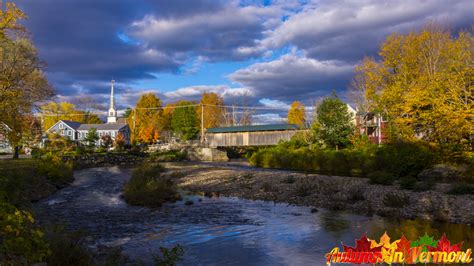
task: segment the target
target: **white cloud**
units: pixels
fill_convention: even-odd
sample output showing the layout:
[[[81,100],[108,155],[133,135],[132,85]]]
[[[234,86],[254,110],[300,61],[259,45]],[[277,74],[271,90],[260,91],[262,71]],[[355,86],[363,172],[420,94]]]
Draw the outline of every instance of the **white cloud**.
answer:
[[[253,91],[248,88],[232,88],[226,85],[218,85],[214,86],[210,85],[202,85],[198,86],[192,86],[188,87],[180,88],[174,91],[166,92],[163,95],[170,99],[193,98],[199,97],[205,92],[213,92],[221,96],[226,97],[234,97],[249,96],[253,96]]]
[[[357,60],[367,54],[374,54],[380,42],[384,40],[387,35],[393,32],[407,32],[418,28],[431,21],[447,24],[453,27],[467,27],[474,22],[472,15],[474,11],[474,5],[471,0],[448,1],[442,0],[397,0],[391,1],[369,0],[362,0],[328,1],[315,1],[304,6],[302,10],[289,17],[286,21],[273,29],[266,32],[266,37],[259,41],[259,45],[253,47],[241,48],[245,51],[259,51],[281,47],[290,44],[306,51],[310,57],[324,59],[343,59]]]

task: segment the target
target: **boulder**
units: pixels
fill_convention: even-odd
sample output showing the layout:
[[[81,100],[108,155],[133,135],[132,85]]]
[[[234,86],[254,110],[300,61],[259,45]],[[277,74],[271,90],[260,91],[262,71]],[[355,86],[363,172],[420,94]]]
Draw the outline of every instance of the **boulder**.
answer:
[[[188,159],[192,161],[228,161],[229,159],[226,152],[225,151],[221,151],[215,148],[210,148],[194,147],[186,150],[186,154],[187,158]]]
[[[444,164],[439,164],[424,170],[420,173],[418,175],[418,179],[422,181],[426,181],[445,182],[450,182],[459,180],[462,174],[460,170],[453,166]]]

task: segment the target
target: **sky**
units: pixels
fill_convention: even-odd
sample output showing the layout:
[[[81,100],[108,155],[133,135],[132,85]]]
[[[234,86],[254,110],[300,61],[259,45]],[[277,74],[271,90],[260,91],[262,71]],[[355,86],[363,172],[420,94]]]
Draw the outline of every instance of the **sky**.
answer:
[[[56,91],[58,100],[70,101],[80,106],[87,99],[96,102],[95,108],[107,108],[111,79],[115,80],[116,99],[119,109],[134,106],[141,93],[154,92],[166,103],[182,99],[197,100],[203,92],[215,92],[223,96],[227,104],[244,104],[252,106],[288,108],[292,101],[297,100],[309,105],[334,91],[347,102],[352,102],[347,92],[357,64],[366,56],[377,57],[378,48],[389,34],[414,32],[430,22],[447,26],[454,32],[470,28],[474,23],[474,2],[470,0],[353,0],[289,0],[285,1],[273,0],[87,0],[16,0],[15,2],[29,17],[24,23],[28,29],[41,57],[47,64],[46,75]],[[279,120],[283,114],[265,113],[260,119]]]

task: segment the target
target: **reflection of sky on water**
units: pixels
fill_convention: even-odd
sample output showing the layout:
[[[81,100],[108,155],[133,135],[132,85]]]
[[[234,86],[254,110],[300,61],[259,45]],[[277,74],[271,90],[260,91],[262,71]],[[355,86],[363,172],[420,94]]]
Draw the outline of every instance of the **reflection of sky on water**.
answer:
[[[426,232],[439,238],[443,232],[447,232],[449,239],[456,243],[463,240],[472,247],[473,231],[471,227],[415,221],[387,219],[354,215],[346,213],[323,210],[312,214],[310,208],[259,201],[252,201],[225,197],[211,198],[187,196],[195,202],[190,206],[186,206],[183,201],[172,204],[167,204],[158,210],[129,206],[120,198],[121,189],[129,175],[129,171],[115,167],[90,169],[77,172],[75,183],[44,201],[34,204],[39,219],[51,223],[68,223],[72,230],[86,230],[93,238],[89,245],[93,247],[100,245],[113,246],[121,246],[126,254],[133,258],[150,263],[153,254],[157,254],[160,246],[170,247],[176,244],[184,245],[186,258],[180,263],[188,265],[324,265],[324,254],[336,246],[341,247],[341,243],[353,246],[355,239],[366,233],[370,237],[380,237],[386,229],[393,240],[399,238],[402,232],[409,237],[421,236]]]

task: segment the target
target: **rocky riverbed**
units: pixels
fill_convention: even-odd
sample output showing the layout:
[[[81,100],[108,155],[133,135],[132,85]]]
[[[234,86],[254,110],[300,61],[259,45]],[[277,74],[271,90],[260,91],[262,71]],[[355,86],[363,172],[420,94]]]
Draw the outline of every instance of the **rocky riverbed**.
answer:
[[[411,219],[418,218],[454,223],[474,225],[474,195],[451,195],[445,194],[449,189],[449,184],[438,184],[428,191],[418,192],[407,190],[403,190],[397,185],[388,186],[369,184],[368,179],[361,178],[307,174],[289,171],[261,169],[248,167],[240,165],[236,166],[219,164],[191,163],[170,163],[165,165],[168,170],[166,175],[174,179],[182,189],[207,195],[217,195],[234,196],[248,199],[290,203],[290,204],[310,206],[317,208],[324,208],[334,210],[346,210],[361,214],[376,214],[382,216]]]

